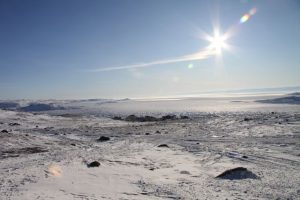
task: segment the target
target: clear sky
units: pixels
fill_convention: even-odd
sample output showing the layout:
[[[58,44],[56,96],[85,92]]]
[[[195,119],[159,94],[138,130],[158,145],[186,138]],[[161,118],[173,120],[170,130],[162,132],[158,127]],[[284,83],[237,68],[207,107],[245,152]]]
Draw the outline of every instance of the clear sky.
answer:
[[[147,97],[194,93],[215,90],[293,86],[300,86],[300,0],[223,0],[218,1],[208,0],[65,0],[0,0],[0,99],[13,98],[106,98]],[[210,42],[203,38],[203,31],[212,36],[216,26],[223,33],[232,28],[234,34],[225,41],[235,48],[223,49],[221,55],[212,55],[197,59],[188,59],[175,62],[179,58],[205,51]],[[137,64],[154,63],[154,65],[135,68]],[[246,21],[240,18],[247,13],[250,18]],[[256,8],[256,13],[251,14],[250,10]],[[163,62],[170,59],[174,62]]]

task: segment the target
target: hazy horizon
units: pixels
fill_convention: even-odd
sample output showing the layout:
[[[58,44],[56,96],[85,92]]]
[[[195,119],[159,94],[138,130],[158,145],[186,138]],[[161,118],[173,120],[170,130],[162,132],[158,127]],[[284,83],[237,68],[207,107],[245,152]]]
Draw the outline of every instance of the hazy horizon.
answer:
[[[150,1],[145,0],[103,1],[64,0],[42,1],[0,0],[1,43],[0,50],[0,99],[53,99],[128,98],[159,97],[231,90],[246,90],[267,88],[300,87],[300,22],[300,2],[296,0],[228,1],[217,0],[213,1],[180,0]]]
[[[143,99],[147,100],[148,99],[174,99],[197,98],[211,98],[230,97],[234,98],[237,97],[241,97],[260,96],[262,97],[282,95],[289,95],[293,93],[300,93],[300,86],[291,86],[289,87],[284,87],[262,88],[254,88],[226,90],[220,90],[200,91],[196,91],[188,93],[167,94],[159,96],[125,96],[117,98],[113,98],[102,96],[94,96],[82,98],[0,98],[0,102],[1,101],[36,100],[80,100],[103,99],[108,99],[106,100],[112,99],[117,100],[130,99],[134,100]]]

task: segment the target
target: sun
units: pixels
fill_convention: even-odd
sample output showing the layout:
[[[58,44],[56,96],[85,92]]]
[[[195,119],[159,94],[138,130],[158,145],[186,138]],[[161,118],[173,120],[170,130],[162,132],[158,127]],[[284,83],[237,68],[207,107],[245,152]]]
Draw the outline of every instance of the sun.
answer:
[[[222,50],[227,48],[228,46],[226,42],[227,38],[226,34],[222,35],[221,35],[219,31],[214,31],[214,35],[212,36],[208,36],[207,39],[210,43],[210,46],[209,44],[208,49],[213,50],[215,54],[219,55],[222,54]]]
[[[234,31],[233,29],[229,29],[227,32],[223,33],[221,32],[219,27],[218,26],[214,26],[213,33],[212,35],[207,34],[206,32],[202,32],[201,38],[209,42],[209,44],[206,48],[212,55],[221,56],[224,49],[225,50],[232,50],[233,47],[227,43],[227,40],[232,37],[233,33],[234,35]]]

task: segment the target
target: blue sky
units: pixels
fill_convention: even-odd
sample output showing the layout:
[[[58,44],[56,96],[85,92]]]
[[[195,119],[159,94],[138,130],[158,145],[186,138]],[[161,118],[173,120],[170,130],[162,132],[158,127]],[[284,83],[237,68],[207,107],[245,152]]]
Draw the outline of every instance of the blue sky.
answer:
[[[296,86],[300,86],[300,2],[296,0],[225,0],[221,1],[201,0],[91,0],[87,1],[81,0],[0,0],[0,98],[43,98],[112,98],[164,96],[218,90]],[[236,48],[222,51],[222,59],[218,56],[210,56],[205,59],[154,65],[149,67],[107,71],[101,71],[101,69],[157,61],[189,55],[204,50],[210,43],[201,37],[202,31],[212,35],[216,21],[223,32],[235,26],[235,33],[227,42]],[[258,10],[247,22],[240,24],[240,18],[254,7]]]

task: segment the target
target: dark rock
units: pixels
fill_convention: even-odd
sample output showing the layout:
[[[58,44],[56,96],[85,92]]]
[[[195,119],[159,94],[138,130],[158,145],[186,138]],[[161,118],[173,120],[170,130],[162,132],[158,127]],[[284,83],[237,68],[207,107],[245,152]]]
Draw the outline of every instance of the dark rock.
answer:
[[[110,139],[110,138],[105,136],[101,136],[98,140],[97,138],[97,141],[102,142],[109,141]]]
[[[244,120],[245,121],[249,121],[253,119],[245,117]]]
[[[189,119],[189,117],[187,116],[180,116],[180,119]]]
[[[239,159],[244,158],[245,159],[249,157],[238,152],[233,151],[231,152],[227,152],[226,155],[227,156],[231,158],[235,158]]]
[[[4,129],[4,130],[1,131],[1,133],[8,133],[8,131]]]
[[[180,170],[180,174],[183,174],[190,175],[190,172],[185,170],[181,171]]]
[[[41,147],[25,147],[27,148],[12,149],[5,151],[3,151],[3,153],[12,154],[30,154],[41,153],[48,152],[48,150]]]
[[[173,120],[177,118],[176,115],[164,115],[166,116],[162,116],[161,119],[161,120],[165,121],[163,120]]]
[[[93,167],[99,167],[100,165],[100,163],[98,161],[94,161],[92,162],[88,164],[87,163],[87,167],[90,167],[88,168]]]
[[[114,115],[113,120],[122,120],[122,118],[118,116],[115,116]]]
[[[157,121],[157,118],[156,118],[152,116],[145,116],[143,120],[146,122]]]
[[[69,144],[72,146],[76,146],[77,145],[73,143]]]
[[[158,121],[173,120],[178,119],[176,115],[167,115],[160,117],[162,118],[158,118],[151,116],[143,116],[139,117],[135,115],[131,115],[127,116],[124,120],[126,121],[135,122],[153,122]],[[182,116],[179,118],[184,119],[189,119],[189,117],[187,116]],[[115,119],[119,119],[118,117]]]
[[[147,132],[146,134],[145,132],[145,135],[149,135],[151,134]]]
[[[9,126],[19,126],[21,124],[17,123],[9,123]]]
[[[79,114],[74,114],[67,113],[63,114],[59,114],[58,116],[64,117],[67,118],[72,118],[81,117],[81,115]]]
[[[216,177],[217,178],[224,179],[235,180],[248,179],[259,179],[259,177],[257,175],[243,167],[239,167],[231,169],[225,171]]]
[[[158,121],[158,119],[152,116],[139,117],[134,115],[130,115],[126,117],[125,120],[125,121],[136,122],[149,122]]]
[[[158,134],[160,134],[160,131],[157,130],[155,133]]]
[[[170,147],[166,144],[161,144],[156,147],[161,147],[168,148]]]
[[[138,121],[138,117],[134,115],[130,115],[126,117],[125,120],[125,121],[129,121],[133,122]]]

